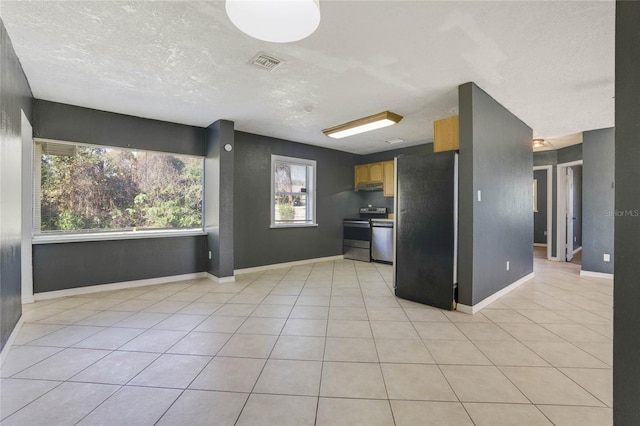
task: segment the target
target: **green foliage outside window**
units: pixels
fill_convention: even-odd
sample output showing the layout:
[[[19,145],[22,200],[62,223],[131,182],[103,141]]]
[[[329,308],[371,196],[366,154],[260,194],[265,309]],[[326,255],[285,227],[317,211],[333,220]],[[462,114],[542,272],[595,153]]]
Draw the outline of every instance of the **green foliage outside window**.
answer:
[[[202,160],[194,157],[146,152],[138,152],[98,147],[75,146],[72,155],[48,152],[47,143],[43,143],[40,161],[41,178],[40,185],[40,216],[39,220],[41,232],[70,231],[131,230],[185,228],[198,228],[202,226]]]

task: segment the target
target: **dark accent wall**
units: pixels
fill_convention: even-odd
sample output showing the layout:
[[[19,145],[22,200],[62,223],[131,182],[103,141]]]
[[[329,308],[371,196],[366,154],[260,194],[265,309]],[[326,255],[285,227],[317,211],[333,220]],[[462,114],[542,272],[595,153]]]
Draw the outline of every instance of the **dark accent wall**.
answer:
[[[613,381],[613,419],[616,426],[637,425],[640,414],[640,366],[638,362],[640,311],[638,307],[640,303],[640,263],[637,258],[640,251],[640,218],[636,213],[640,211],[640,106],[640,81],[637,76],[640,64],[640,2],[616,1],[615,82],[615,209],[622,214],[615,217],[615,249],[616,257],[614,281],[614,306]]]
[[[34,138],[40,138],[118,147],[203,156],[205,155],[204,128],[137,117],[41,100],[34,100]]]
[[[338,255],[342,255],[342,218],[356,216],[361,202],[353,188],[354,165],[360,163],[361,157],[357,155],[248,133],[236,131],[235,136],[234,201],[234,249],[236,269]],[[270,229],[271,154],[314,160],[317,162],[316,177],[316,205],[317,227],[284,228]]]
[[[79,242],[73,243],[35,244],[33,248],[34,282],[34,292],[36,293],[110,283],[145,279],[202,272],[206,267],[205,256],[207,244],[206,236],[194,236]]]
[[[207,128],[206,139],[207,148],[205,162],[205,188],[204,192],[205,206],[205,230],[208,236],[208,244],[211,257],[207,265],[207,271],[218,278],[234,276],[234,172],[235,144],[234,123],[227,120],[218,120]],[[233,148],[229,151],[224,150],[224,145],[229,145]]]
[[[472,82],[459,86],[460,135],[459,212],[459,303],[472,306],[527,275],[533,271],[533,247],[532,170],[533,166],[531,146],[532,130],[524,123]],[[477,197],[477,190],[481,190],[481,202]],[[510,264],[510,270],[506,270],[507,260]]]
[[[376,162],[392,160],[399,155],[417,155],[431,153],[433,152],[433,143],[426,143],[409,147],[390,150],[361,156],[361,161],[357,164],[364,164]],[[384,197],[383,191],[358,191],[361,206],[387,207],[389,213],[394,213],[394,197]]]
[[[583,186],[585,190],[583,194],[583,231],[582,270],[612,274],[614,270],[614,173],[615,149],[614,128],[609,128],[584,132],[583,137]],[[611,262],[604,262],[603,257],[605,253],[611,254]]]
[[[34,292],[40,292],[108,283],[161,277],[206,271],[206,237],[202,236],[176,237],[69,243],[35,245],[33,250],[34,278]],[[52,102],[34,100],[34,137],[109,146],[124,147],[174,153],[205,156],[205,129],[201,128],[112,113]],[[71,267],[68,272],[68,278],[60,275],[59,264],[74,265],[77,258],[82,261],[79,268]],[[87,274],[83,265],[89,265],[94,268],[92,274]]]
[[[22,165],[21,110],[32,123],[32,95],[28,82],[16,55],[4,24],[0,18],[0,173],[0,351],[4,347],[21,315],[21,244],[22,222],[21,163]]]
[[[561,164],[576,161],[583,159],[583,144],[577,144],[557,150],[557,164]]]
[[[534,170],[534,177],[537,181],[537,203],[538,211],[534,213],[534,243],[545,244],[547,243],[547,236],[545,233],[547,230],[547,219],[548,215],[547,208],[547,170]]]
[[[579,166],[572,166],[573,174],[573,187],[574,191],[573,198],[573,234],[574,238],[573,247],[574,250],[582,246],[582,178],[582,166],[578,165]]]

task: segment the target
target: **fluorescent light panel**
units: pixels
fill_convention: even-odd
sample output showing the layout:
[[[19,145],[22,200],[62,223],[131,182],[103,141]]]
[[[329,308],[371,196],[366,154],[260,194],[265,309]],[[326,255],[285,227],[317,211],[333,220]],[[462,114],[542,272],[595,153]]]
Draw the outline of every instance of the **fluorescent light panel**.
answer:
[[[403,117],[390,111],[386,111],[381,113],[359,119],[323,130],[322,132],[326,135],[333,138],[338,139],[369,131],[389,126],[397,123],[401,121]]]

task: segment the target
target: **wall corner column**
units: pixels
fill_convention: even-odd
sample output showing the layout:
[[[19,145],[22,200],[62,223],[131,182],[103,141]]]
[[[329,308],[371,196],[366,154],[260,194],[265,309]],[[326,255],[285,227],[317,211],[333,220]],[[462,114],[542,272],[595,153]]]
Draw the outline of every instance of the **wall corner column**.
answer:
[[[219,278],[230,277],[234,276],[234,199],[233,195],[234,185],[234,122],[226,120],[218,120],[206,128],[206,145],[204,191],[204,227],[207,234],[208,246],[211,256],[207,264],[207,272]]]

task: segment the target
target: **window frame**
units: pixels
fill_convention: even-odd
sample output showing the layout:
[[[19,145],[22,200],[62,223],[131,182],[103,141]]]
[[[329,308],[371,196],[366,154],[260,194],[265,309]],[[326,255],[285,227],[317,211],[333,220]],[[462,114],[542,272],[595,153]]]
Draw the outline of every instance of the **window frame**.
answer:
[[[45,138],[33,138],[33,171],[31,224],[32,244],[66,243],[73,242],[118,240],[173,237],[207,235],[204,225],[206,204],[204,199],[205,193],[205,157],[197,155],[124,147],[58,140]],[[36,198],[41,191],[41,166],[36,167],[40,160],[36,147],[36,143],[49,143],[100,148],[133,152],[145,152],[162,155],[174,155],[195,158],[201,161],[202,169],[202,195],[201,226],[196,228],[158,229],[145,229],[139,230],[135,228],[131,230],[96,231],[96,232],[78,230],[74,231],[54,233],[36,233],[36,216],[35,212],[36,206]],[[40,190],[36,192],[36,186]]]
[[[317,165],[316,160],[272,154],[270,171],[271,177],[270,182],[271,186],[270,191],[270,228],[274,229],[283,228],[310,227],[318,227],[316,211]],[[285,162],[298,165],[302,165],[308,167],[307,178],[307,189],[306,193],[307,205],[307,217],[312,216],[304,223],[276,223],[275,216],[275,207],[276,209],[275,198],[276,194],[275,187],[275,182],[276,162]],[[309,174],[309,167],[311,171]]]

